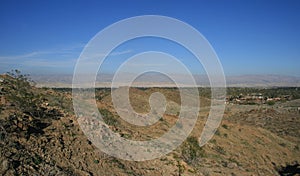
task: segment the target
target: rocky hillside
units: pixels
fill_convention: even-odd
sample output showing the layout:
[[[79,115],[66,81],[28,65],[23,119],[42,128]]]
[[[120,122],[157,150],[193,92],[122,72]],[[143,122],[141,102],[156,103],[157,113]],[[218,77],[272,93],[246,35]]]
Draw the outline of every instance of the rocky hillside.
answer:
[[[299,174],[300,152],[300,135],[299,131],[300,121],[300,113],[291,109],[288,103],[271,106],[256,106],[228,105],[225,114],[223,121],[212,140],[202,148],[198,146],[197,139],[203,127],[209,111],[209,99],[201,97],[201,109],[198,121],[189,138],[178,148],[164,157],[153,160],[140,162],[126,161],[109,156],[97,149],[86,137],[82,132],[72,111],[71,91],[66,89],[35,88],[26,77],[17,72],[13,75],[0,75],[0,175],[7,175],[121,175],[280,175]],[[147,128],[142,128],[130,125],[120,118],[113,108],[110,96],[110,89],[98,89],[96,96],[99,109],[110,128],[125,138],[139,140],[145,140],[159,136],[166,132],[175,122],[177,118],[176,113],[180,105],[180,100],[176,89],[151,88],[147,89],[140,89],[132,88],[131,93],[131,100],[135,110],[141,112],[149,111],[148,98],[152,92],[159,91],[165,95],[169,106],[166,113],[158,123]]]

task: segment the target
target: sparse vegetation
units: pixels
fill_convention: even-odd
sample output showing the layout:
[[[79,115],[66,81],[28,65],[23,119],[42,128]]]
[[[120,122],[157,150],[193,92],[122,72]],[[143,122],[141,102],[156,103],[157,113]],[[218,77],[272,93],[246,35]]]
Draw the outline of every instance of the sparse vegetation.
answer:
[[[267,101],[267,104],[271,106],[275,104],[275,101]]]
[[[9,92],[7,96],[21,111],[26,113],[32,116],[39,116],[43,115],[39,108],[39,106],[41,103],[40,95],[32,91],[32,87],[31,82],[32,82],[28,77],[28,75],[24,75],[18,70],[13,70],[10,72],[8,72],[9,79],[5,79]]]
[[[35,154],[36,155],[32,158],[32,162],[33,161],[35,165],[40,165],[38,164],[42,163],[42,159],[39,155]]]
[[[112,126],[116,126],[118,125],[118,121],[117,119],[109,110],[105,109],[99,109],[100,114],[101,114],[103,119],[106,124]]]
[[[230,128],[225,124],[224,124],[221,126],[225,129],[226,129]]]
[[[221,134],[218,128],[215,133],[215,135],[216,135],[220,136]]]
[[[198,141],[196,137],[188,137],[185,143],[183,144],[182,149],[182,156],[183,160],[189,164],[193,165],[194,164],[198,163],[204,156],[205,158],[205,153],[204,149],[199,146]]]
[[[279,143],[280,146],[285,147],[287,146],[286,143]]]
[[[219,146],[215,146],[214,149],[219,153],[225,155],[226,153],[226,152],[223,147]]]

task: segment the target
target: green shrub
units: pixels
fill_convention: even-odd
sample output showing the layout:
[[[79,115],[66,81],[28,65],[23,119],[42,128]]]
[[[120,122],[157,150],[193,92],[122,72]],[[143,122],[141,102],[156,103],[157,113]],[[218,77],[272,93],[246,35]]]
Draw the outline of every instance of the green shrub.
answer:
[[[225,129],[226,129],[230,128],[225,124],[224,124],[221,126]]]
[[[216,139],[212,139],[209,141],[213,144],[216,144]]]
[[[286,143],[280,143],[279,145],[283,147],[286,147],[287,146]]]
[[[215,146],[214,149],[215,150],[219,153],[225,155],[226,153],[226,152],[223,147],[219,146]]]
[[[221,134],[219,130],[217,129],[215,133],[216,135],[220,136]]]
[[[118,123],[119,123],[117,119],[109,110],[105,109],[99,109],[100,114],[101,114],[104,121],[107,125],[114,126],[118,125]]]
[[[32,160],[35,165],[40,165],[38,164],[42,163],[43,160],[42,159],[39,155],[35,154],[35,155],[32,159]]]
[[[33,81],[30,80],[28,75],[24,75],[18,70],[11,70],[13,71],[6,73],[11,77],[10,79],[6,79],[6,84],[9,89],[8,98],[11,101],[23,112],[29,114],[34,117],[39,117],[42,115],[41,111],[38,106],[42,103],[41,98],[42,97],[38,94],[34,93],[32,85]]]
[[[184,143],[182,147],[182,158],[186,163],[194,165],[201,160],[201,158],[205,157],[205,152],[201,146],[200,148],[198,141],[196,137],[188,137],[186,141]]]

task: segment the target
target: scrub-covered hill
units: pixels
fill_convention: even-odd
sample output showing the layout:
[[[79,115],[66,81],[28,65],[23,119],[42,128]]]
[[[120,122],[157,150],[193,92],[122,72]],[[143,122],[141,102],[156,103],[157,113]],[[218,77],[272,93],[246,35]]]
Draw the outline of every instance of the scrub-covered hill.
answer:
[[[275,175],[293,173],[299,173],[300,153],[299,133],[300,117],[299,112],[291,110],[291,106],[295,106],[296,101],[273,105],[227,105],[223,121],[212,140],[203,147],[199,147],[197,141],[206,120],[209,110],[209,96],[201,95],[201,109],[197,123],[191,134],[183,144],[174,151],[163,157],[143,162],[127,161],[112,157],[102,152],[91,143],[83,133],[73,113],[71,93],[70,89],[60,89],[38,88],[34,87],[27,78],[17,72],[13,74],[0,76],[0,140],[0,175],[7,175],[136,175]],[[97,105],[105,120],[110,128],[124,138],[138,140],[147,140],[161,136],[176,122],[178,113],[180,109],[180,99],[178,90],[171,88],[130,88],[130,98],[133,108],[138,112],[144,113],[149,111],[148,99],[152,93],[158,91],[166,96],[167,104],[167,110],[160,121],[146,128],[131,125],[120,118],[113,107],[110,95],[110,89],[100,89],[96,90]]]

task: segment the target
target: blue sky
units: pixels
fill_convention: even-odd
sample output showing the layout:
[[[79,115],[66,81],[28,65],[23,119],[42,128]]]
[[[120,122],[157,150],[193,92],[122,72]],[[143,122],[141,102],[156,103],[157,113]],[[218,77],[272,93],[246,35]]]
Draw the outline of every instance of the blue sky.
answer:
[[[115,0],[105,1],[24,1],[2,0],[0,4],[0,73],[16,68],[30,74],[51,74],[55,73],[66,74],[72,74],[77,59],[86,43],[102,29],[122,19],[140,15],[163,15],[179,19],[189,24],[202,33],[214,48],[223,66],[225,75],[263,74],[272,74],[300,76],[300,1],[294,0],[279,1],[247,0],[243,1],[239,0],[185,1],[163,0],[129,0],[119,1]],[[142,51],[153,50],[172,53],[177,57],[194,73],[203,73],[200,64],[195,62],[195,58],[184,49],[169,41],[147,38],[134,40],[118,47],[102,66],[103,72],[112,72],[127,58]]]

